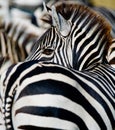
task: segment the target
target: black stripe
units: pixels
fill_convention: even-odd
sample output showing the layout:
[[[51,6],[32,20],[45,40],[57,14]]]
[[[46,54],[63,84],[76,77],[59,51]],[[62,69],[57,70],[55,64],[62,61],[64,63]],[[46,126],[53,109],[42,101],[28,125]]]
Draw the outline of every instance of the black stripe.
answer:
[[[40,127],[29,125],[22,125],[18,127],[19,129],[28,130],[60,130],[62,129],[51,128],[46,128],[48,127],[44,128],[46,127]]]
[[[18,79],[19,75],[26,69],[27,69],[33,65],[34,64],[38,62],[39,61],[31,61],[27,62],[23,62],[21,65],[20,64],[14,73],[12,74],[14,75],[11,75],[7,85],[6,93],[5,94],[5,100],[8,96],[8,94],[12,86],[16,79]],[[12,70],[14,66],[13,64],[8,70],[6,75],[8,75]],[[5,83],[6,78],[4,81]],[[7,79],[7,76],[6,77]]]
[[[88,54],[90,54],[88,53],[95,49],[98,45],[99,41],[102,37],[102,35],[100,35],[97,39],[93,45],[91,45],[85,53],[78,62],[78,66],[80,66],[80,65],[87,55]],[[81,47],[78,53],[78,57],[79,59],[80,55],[82,52],[85,46],[91,42],[95,37],[99,31],[99,29],[95,30],[93,34],[91,35],[93,36],[89,36],[91,37],[86,40],[85,41]],[[88,62],[89,64],[91,60],[95,58],[95,57],[99,55],[99,52],[98,51],[94,53],[87,59],[88,60],[84,63],[83,68],[84,69],[88,66]],[[103,46],[99,47],[102,48],[102,47]],[[100,49],[99,50],[100,52]]]
[[[79,116],[80,115],[76,115],[73,113],[64,109],[52,107],[35,107],[29,106],[31,107],[24,107],[22,108],[17,110],[16,113],[16,114],[19,113],[25,113],[35,115],[43,116],[48,117],[52,117],[56,118],[61,119],[75,123],[77,125],[78,125],[79,128],[83,130],[88,130],[88,129],[84,122]],[[66,106],[65,107],[66,109]]]
[[[105,122],[104,124],[103,120],[99,114],[96,110],[97,109],[92,107],[92,106],[81,93],[77,90],[77,86],[76,85],[76,89],[71,86],[68,84],[56,81],[50,80],[47,80],[43,81],[37,82],[27,85],[29,86],[26,86],[20,94],[19,97],[20,99],[23,96],[39,94],[55,94],[62,95],[81,105],[98,123],[102,129],[103,128],[106,129]],[[101,97],[93,90],[88,86],[81,81],[79,81],[83,88],[84,87],[87,91],[87,92],[99,102],[107,109],[107,113],[108,113],[112,116],[110,111],[108,107]],[[112,119],[113,121],[113,117],[111,117]]]

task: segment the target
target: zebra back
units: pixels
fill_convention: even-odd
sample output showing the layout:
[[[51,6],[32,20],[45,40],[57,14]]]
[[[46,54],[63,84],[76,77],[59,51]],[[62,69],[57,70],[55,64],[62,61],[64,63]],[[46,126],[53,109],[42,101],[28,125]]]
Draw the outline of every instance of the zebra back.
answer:
[[[24,129],[53,129],[58,130],[56,129],[67,130],[83,130],[81,129],[90,130],[98,130],[102,129],[107,130],[113,130],[115,127],[114,120],[115,122],[115,118],[114,111],[115,113],[114,98],[114,87],[115,83],[114,82],[114,74],[115,70],[110,66],[106,64],[96,64],[84,71],[78,71],[73,69],[69,69],[65,67],[59,65],[41,62],[32,60],[34,61],[23,62],[16,65],[12,67],[2,75],[1,83],[2,83],[1,89],[1,93],[3,104],[3,111],[7,130]]]

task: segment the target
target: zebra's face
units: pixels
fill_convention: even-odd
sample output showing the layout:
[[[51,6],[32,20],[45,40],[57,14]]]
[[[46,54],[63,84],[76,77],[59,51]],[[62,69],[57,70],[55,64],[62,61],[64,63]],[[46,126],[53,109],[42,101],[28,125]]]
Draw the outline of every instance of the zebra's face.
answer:
[[[29,56],[26,60],[39,60],[41,62],[48,62],[55,63],[61,65],[65,67],[71,68],[72,66],[72,50],[70,42],[71,42],[71,38],[69,37],[64,37],[59,33],[55,27],[53,27],[51,28],[43,34],[41,38],[37,41],[36,41],[35,45],[32,50],[31,54]]]

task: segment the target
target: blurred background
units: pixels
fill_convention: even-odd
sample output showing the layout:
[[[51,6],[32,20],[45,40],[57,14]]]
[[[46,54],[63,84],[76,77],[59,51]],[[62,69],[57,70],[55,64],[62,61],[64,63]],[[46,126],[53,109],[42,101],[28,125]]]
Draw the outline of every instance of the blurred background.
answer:
[[[115,9],[115,0],[89,0],[96,6],[103,6],[108,8]]]
[[[30,19],[35,20],[36,16],[35,16],[37,8],[38,9],[42,11],[43,7],[43,1],[48,5],[50,5],[60,0],[0,0],[0,18],[4,18],[2,17],[9,18],[17,18],[17,19],[21,17],[22,18]],[[89,6],[102,7],[108,8],[114,10],[115,10],[115,0],[73,0],[75,1],[79,1]]]

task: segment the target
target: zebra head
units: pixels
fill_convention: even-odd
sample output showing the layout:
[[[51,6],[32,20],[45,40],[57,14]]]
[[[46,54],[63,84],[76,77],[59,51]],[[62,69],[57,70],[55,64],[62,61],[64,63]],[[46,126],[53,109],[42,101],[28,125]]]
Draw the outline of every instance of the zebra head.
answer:
[[[104,18],[92,10],[88,7],[74,2],[67,2],[68,1],[61,3],[61,2],[57,4],[58,5],[52,7],[52,15],[51,13],[52,19],[52,25],[42,36],[38,41],[37,39],[35,46],[34,46],[32,51],[28,58],[25,60],[35,60],[51,62],[70,68],[73,68],[77,70],[82,70],[93,64],[98,63],[104,63],[107,52],[107,48],[111,43],[112,39],[110,34],[111,28]]]

